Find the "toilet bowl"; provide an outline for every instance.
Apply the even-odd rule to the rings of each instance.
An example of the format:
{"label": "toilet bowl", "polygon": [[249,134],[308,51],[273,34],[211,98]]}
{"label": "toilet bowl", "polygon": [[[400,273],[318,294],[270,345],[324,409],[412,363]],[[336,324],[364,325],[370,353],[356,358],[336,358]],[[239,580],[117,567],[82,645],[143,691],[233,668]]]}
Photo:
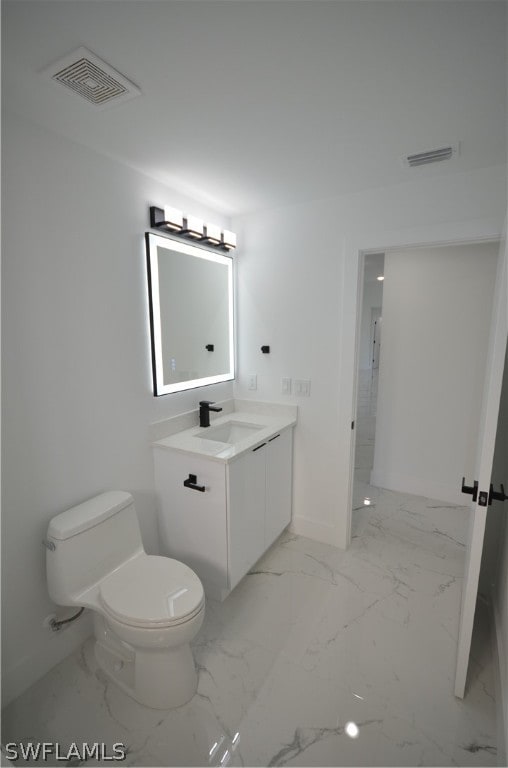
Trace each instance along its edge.
{"label": "toilet bowl", "polygon": [[58,605],[87,607],[94,611],[95,654],[100,668],[129,695],[142,704],[159,710],[181,706],[191,699],[197,689],[197,676],[190,646],[203,621],[205,601],[203,587],[197,575],[186,565],[171,558],[147,555],[143,548],[132,496],[124,492],[113,491],[102,494],[56,516],[50,521],[47,536],[47,578],[50,597]]}

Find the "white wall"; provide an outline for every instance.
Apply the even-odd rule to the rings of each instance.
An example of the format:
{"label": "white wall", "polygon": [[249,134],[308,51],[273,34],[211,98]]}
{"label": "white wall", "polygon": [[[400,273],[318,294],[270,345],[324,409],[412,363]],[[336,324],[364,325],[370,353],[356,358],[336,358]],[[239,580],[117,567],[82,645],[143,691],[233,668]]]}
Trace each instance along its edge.
{"label": "white wall", "polygon": [[374,485],[460,504],[464,502],[460,487],[461,476],[472,482],[490,324],[491,309],[499,245],[489,244],[389,252],[385,254],[383,310],[383,350],[380,364],[374,464],[370,480]]}
{"label": "white wall", "polygon": [[83,619],[57,636],[42,628],[43,617],[55,610],[47,595],[45,575],[45,551],[41,544],[50,517],[107,488],[125,489],[134,495],[146,547],[151,553],[158,551],[152,459],[148,441],[148,424],[195,407],[201,397],[218,401],[232,396],[232,383],[156,398],[152,396],[150,353],[148,331],[144,241],[149,204],[174,204],[225,226],[230,222],[130,169],[11,116],[6,122],[3,135],[3,437],[3,622],[3,694],[8,701],[71,651],[91,629],[88,621]]}
{"label": "white wall", "polygon": [[[475,172],[431,179],[413,175],[407,184],[239,217],[233,221],[243,246],[238,262],[239,379],[235,391],[241,396],[298,403],[299,413],[294,446],[294,525],[301,533],[346,547],[348,540],[351,434],[355,353],[356,298],[359,249],[383,250],[392,245],[467,239],[478,234],[501,234],[505,210],[505,166]],[[310,399],[282,396],[279,380],[284,377],[312,379]],[[258,373],[258,390],[254,394],[247,389],[247,374]],[[261,355],[260,344],[271,344],[271,355]],[[319,226],[319,221],[334,221],[334,230]]]}

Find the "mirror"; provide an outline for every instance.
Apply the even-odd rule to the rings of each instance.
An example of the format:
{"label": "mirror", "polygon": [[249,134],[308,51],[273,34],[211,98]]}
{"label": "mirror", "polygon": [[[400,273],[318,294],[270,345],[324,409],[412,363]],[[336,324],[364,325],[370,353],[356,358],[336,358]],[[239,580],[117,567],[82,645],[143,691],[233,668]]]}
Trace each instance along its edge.
{"label": "mirror", "polygon": [[149,303],[151,333],[154,394],[158,396],[234,379],[233,286],[232,258],[199,247],[146,232]]}

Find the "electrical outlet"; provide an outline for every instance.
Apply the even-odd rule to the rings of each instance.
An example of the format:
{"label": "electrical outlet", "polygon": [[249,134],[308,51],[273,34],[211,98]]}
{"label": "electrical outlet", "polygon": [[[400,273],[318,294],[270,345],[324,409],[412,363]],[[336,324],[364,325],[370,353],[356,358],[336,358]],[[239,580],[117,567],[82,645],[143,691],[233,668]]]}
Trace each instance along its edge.
{"label": "electrical outlet", "polygon": [[291,378],[282,377],[281,382],[281,393],[284,394],[291,394],[291,388],[292,382]]}
{"label": "electrical outlet", "polygon": [[248,389],[251,390],[256,390],[257,388],[257,375],[255,374],[252,374],[248,375]]}

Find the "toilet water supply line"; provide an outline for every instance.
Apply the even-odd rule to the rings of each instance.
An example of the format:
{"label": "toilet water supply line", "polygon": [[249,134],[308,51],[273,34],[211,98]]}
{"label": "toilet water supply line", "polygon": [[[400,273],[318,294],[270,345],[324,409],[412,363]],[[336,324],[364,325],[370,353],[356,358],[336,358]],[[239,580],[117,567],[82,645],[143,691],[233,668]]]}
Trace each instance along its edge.
{"label": "toilet water supply line", "polygon": [[82,607],[76,614],[67,619],[61,620],[57,620],[53,618],[49,621],[49,625],[52,631],[59,631],[62,627],[62,626],[72,622],[78,619],[86,608]]}
{"label": "toilet water supply line", "polygon": [[[60,630],[64,625],[71,623],[78,619],[86,608],[82,607],[72,616],[66,619],[62,620],[58,620],[55,618],[51,618],[48,624],[51,630],[55,632]],[[54,542],[43,539],[42,543],[48,550],[53,551],[55,550],[55,546]]]}

